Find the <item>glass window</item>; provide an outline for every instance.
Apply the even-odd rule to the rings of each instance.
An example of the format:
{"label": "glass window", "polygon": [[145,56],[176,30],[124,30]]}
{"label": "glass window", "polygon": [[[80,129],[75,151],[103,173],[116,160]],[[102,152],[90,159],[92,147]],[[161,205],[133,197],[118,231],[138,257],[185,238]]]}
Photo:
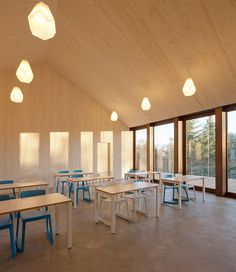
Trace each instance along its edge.
{"label": "glass window", "polygon": [[51,165],[52,169],[58,169],[56,170],[63,169],[68,169],[69,157],[69,132],[50,132],[50,157]]}
{"label": "glass window", "polygon": [[[186,167],[187,174],[205,176],[210,178],[205,179],[205,186],[209,188],[215,188],[215,115],[193,119],[186,121]],[[196,185],[201,186],[201,182],[196,181]]]}
{"label": "glass window", "polygon": [[174,125],[175,124],[171,123],[170,124],[166,124],[157,126],[154,127],[154,169],[155,171],[168,172],[174,172]]}
{"label": "glass window", "polygon": [[37,173],[39,168],[39,133],[20,133],[19,143],[20,145],[20,166],[22,171],[28,173]]}
{"label": "glass window", "polygon": [[232,111],[227,113],[227,161],[227,168],[228,186],[228,192],[231,192],[236,193],[236,111]]}
{"label": "glass window", "polygon": [[100,141],[105,143],[109,143],[110,144],[109,147],[109,169],[110,175],[113,175],[113,131],[101,131],[100,134]]}
{"label": "glass window", "polygon": [[81,132],[81,169],[85,172],[92,172],[93,170],[93,132]]}
{"label": "glass window", "polygon": [[133,131],[122,131],[121,134],[121,176],[124,177],[124,173],[125,173],[133,167]]}
{"label": "glass window", "polygon": [[147,170],[147,129],[141,129],[135,131],[136,146],[135,159],[135,169],[143,170]]}

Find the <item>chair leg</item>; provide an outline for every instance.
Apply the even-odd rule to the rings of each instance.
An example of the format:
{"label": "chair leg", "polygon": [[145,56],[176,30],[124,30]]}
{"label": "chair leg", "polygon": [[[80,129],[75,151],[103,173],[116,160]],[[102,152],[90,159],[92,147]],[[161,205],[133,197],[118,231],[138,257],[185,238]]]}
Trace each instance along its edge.
{"label": "chair leg", "polygon": [[163,191],[163,202],[165,202],[165,200],[166,188],[164,184]]}
{"label": "chair leg", "polygon": [[49,227],[50,231],[49,234],[49,238],[52,245],[54,244],[53,231],[52,227],[51,216],[48,218]]}
{"label": "chair leg", "polygon": [[188,190],[187,188],[183,188],[185,192],[186,196],[186,201],[190,202],[189,201],[189,197]]}
{"label": "chair leg", "polygon": [[62,194],[64,194],[64,189],[65,185],[64,187],[64,182],[62,182]]}
{"label": "chair leg", "polygon": [[15,258],[16,254],[16,248],[14,236],[14,229],[12,224],[9,229],[10,235],[10,239],[11,247],[12,257]]}
{"label": "chair leg", "polygon": [[48,218],[46,218],[45,223],[45,230],[48,236],[49,231],[48,233]]}
{"label": "chair leg", "polygon": [[137,219],[137,211],[136,204],[136,200],[134,197],[133,202],[133,209],[134,221],[138,220]]}
{"label": "chair leg", "polygon": [[19,226],[19,222],[17,222],[17,230],[16,239],[16,243],[17,251],[21,253],[25,252],[24,251],[25,238],[25,234],[26,224],[25,222],[22,222],[22,236],[21,241],[21,245],[19,248],[18,238]]}
{"label": "chair leg", "polygon": [[19,228],[19,220],[20,222],[19,214],[17,214],[17,218],[16,233],[16,245],[17,251],[20,251],[18,246],[18,242]]}
{"label": "chair leg", "polygon": [[196,201],[196,193],[195,186],[193,186],[194,198]]}
{"label": "chair leg", "polygon": [[58,194],[58,189],[59,183],[57,180],[56,185],[56,191]]}

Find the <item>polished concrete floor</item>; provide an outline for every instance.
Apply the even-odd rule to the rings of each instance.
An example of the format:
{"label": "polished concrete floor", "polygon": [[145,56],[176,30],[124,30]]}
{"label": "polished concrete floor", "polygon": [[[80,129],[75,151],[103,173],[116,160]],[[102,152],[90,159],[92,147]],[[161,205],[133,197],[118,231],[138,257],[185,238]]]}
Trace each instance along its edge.
{"label": "polished concrete floor", "polygon": [[55,237],[56,242],[54,247],[51,246],[45,236],[43,223],[30,223],[27,232],[25,250],[25,254],[18,254],[15,260],[11,259],[9,247],[8,232],[0,231],[0,271],[19,271],[23,272],[30,271],[52,271],[79,271],[83,272],[102,271],[106,272],[129,271],[142,272],[163,271],[167,272],[172,271],[230,272],[236,271],[236,200],[217,197],[207,193],[205,203],[201,202],[201,194],[198,192],[198,200],[187,205],[183,205],[182,211],[177,210],[177,206],[161,206],[161,219],[154,218],[154,205],[150,199],[151,215],[148,219],[140,214],[136,223],[130,223],[118,218],[116,234],[111,234],[108,227],[100,223],[93,224],[93,205],[80,200],[80,207],[73,211],[73,248],[69,250],[66,247],[66,216],[65,209],[61,207],[61,234]]}

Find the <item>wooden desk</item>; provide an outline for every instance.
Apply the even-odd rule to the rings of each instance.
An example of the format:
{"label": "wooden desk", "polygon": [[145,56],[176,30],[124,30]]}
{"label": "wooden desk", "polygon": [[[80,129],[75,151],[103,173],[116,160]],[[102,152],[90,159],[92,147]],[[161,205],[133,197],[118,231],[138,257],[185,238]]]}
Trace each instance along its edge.
{"label": "wooden desk", "polygon": [[[83,182],[87,182],[92,183],[92,187],[95,181],[99,181],[102,182],[108,180],[114,181],[115,176],[87,176],[89,177],[73,178],[66,178],[66,181],[70,183],[72,182],[75,183],[74,186],[75,189],[78,184],[78,183]],[[77,208],[76,198],[76,194],[74,191],[74,208]]]}
{"label": "wooden desk", "polygon": [[61,178],[65,177],[69,177],[77,175],[84,175],[82,176],[92,175],[95,173],[91,172],[74,172],[70,171],[69,173],[56,173],[52,174],[54,175],[54,188],[56,188],[56,184],[57,182],[59,183],[58,186],[58,192],[62,192],[60,191],[61,189]]}
{"label": "wooden desk", "polygon": [[161,196],[162,202],[163,200],[163,183],[167,182],[169,183],[178,184],[178,208],[181,209],[182,209],[181,201],[182,195],[181,197],[182,192],[181,188],[183,184],[187,183],[187,184],[192,182],[190,181],[198,180],[202,180],[202,201],[205,201],[205,184],[204,177],[202,176],[186,175],[182,175],[184,176],[180,176],[169,178],[163,178],[160,180]]}
{"label": "wooden desk", "polygon": [[115,197],[118,193],[119,194],[140,190],[145,189],[155,188],[156,194],[156,217],[160,217],[160,196],[159,185],[157,184],[152,184],[144,182],[131,182],[129,183],[118,183],[113,185],[101,187],[96,187],[95,190],[95,223],[98,223],[99,221],[104,222],[104,221],[100,216],[99,194],[100,193],[101,193],[111,198],[111,232],[115,234],[116,218]]}
{"label": "wooden desk", "polygon": [[0,215],[4,215],[6,214],[20,212],[33,209],[41,208],[47,206],[55,206],[55,226],[56,234],[60,233],[59,232],[59,214],[58,205],[61,204],[67,204],[67,247],[72,248],[72,200],[58,193],[52,193],[54,194],[50,194],[38,196],[24,198],[12,199],[13,200],[0,201]]}
{"label": "wooden desk", "polygon": [[143,178],[149,182],[150,183],[152,179],[151,178],[152,175],[154,177],[155,174],[159,175],[159,180],[160,178],[160,172],[158,171],[137,171],[135,172],[129,172],[125,173],[125,179],[128,179],[130,177],[134,177],[135,180],[137,180],[141,178]]}
{"label": "wooden desk", "polygon": [[9,184],[1,184],[0,186],[0,190],[4,190],[19,189],[19,191],[22,189],[32,187],[46,187],[48,186],[48,182],[41,180],[37,180],[39,181],[22,182],[20,182]]}

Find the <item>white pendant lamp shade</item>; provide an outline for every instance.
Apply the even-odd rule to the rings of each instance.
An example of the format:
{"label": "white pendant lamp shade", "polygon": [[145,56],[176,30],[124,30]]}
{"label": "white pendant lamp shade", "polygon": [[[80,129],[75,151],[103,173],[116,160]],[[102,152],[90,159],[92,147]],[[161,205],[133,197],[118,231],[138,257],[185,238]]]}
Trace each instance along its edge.
{"label": "white pendant lamp shade", "polygon": [[32,35],[33,35],[43,40],[47,40],[55,36],[56,30],[55,21],[53,16],[48,5],[47,5],[43,2],[38,2],[34,7],[28,16],[28,20],[30,28]]}
{"label": "white pendant lamp shade", "polygon": [[149,97],[144,97],[141,104],[141,107],[143,111],[147,111],[150,110],[151,106],[150,102],[148,98]]}
{"label": "white pendant lamp shade", "polygon": [[20,82],[26,83],[30,83],[33,79],[33,73],[30,66],[29,62],[26,60],[22,60],[16,72],[16,75]]}
{"label": "white pendant lamp shade", "polygon": [[118,115],[116,111],[112,111],[111,117],[111,121],[117,121],[118,119]]}
{"label": "white pendant lamp shade", "polygon": [[196,90],[196,88],[192,79],[190,78],[188,78],[185,82],[183,88],[183,92],[185,96],[191,96],[195,94]]}
{"label": "white pendant lamp shade", "polygon": [[10,97],[11,101],[15,103],[22,103],[23,101],[23,94],[20,88],[18,87],[14,87],[11,92]]}

